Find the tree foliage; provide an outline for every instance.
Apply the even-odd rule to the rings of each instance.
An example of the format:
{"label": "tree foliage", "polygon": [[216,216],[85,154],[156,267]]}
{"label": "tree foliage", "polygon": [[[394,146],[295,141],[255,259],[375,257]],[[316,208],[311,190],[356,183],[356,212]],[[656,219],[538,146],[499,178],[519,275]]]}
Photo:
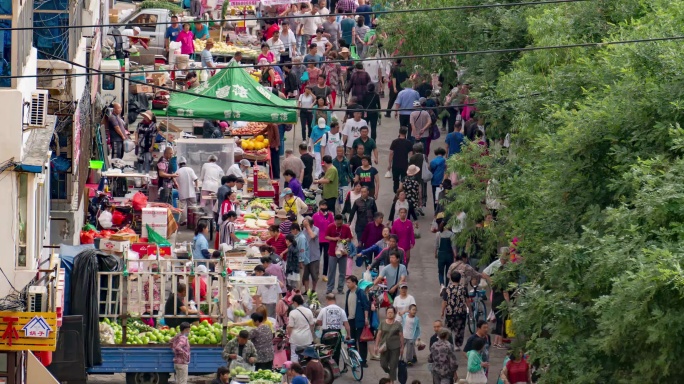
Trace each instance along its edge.
{"label": "tree foliage", "polygon": [[[683,114],[684,101],[682,41],[660,42],[459,57],[458,65],[466,69],[463,81],[473,84],[479,110],[493,127],[511,133],[513,143],[509,151],[495,144],[487,156],[480,156],[473,144],[462,154],[449,159],[450,168],[465,180],[453,190],[449,214],[465,210],[468,214],[461,240],[473,235],[485,214],[482,205],[487,184],[482,180],[496,179],[499,185],[498,199],[505,205],[489,232],[500,246],[517,236],[522,262],[510,266],[524,273],[528,282],[520,285],[512,314],[517,334],[524,336],[530,355],[543,370],[541,383],[652,383],[679,382],[684,375],[684,365],[678,363],[684,349],[684,275],[682,268],[684,237],[684,145]],[[600,0],[588,2],[456,12],[425,12],[388,16],[381,24],[391,32],[387,44],[405,54],[558,45],[684,35],[684,0]],[[424,60],[416,62],[429,70],[451,73],[457,68],[450,60]],[[452,2],[429,0],[420,2],[420,7],[495,3],[491,1],[456,0]]]}

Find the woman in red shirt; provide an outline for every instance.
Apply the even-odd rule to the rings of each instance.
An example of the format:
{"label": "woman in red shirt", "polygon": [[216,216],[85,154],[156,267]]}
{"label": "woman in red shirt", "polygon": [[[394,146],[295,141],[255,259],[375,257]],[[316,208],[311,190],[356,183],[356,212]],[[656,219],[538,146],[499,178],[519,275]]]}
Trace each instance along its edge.
{"label": "woman in red shirt", "polygon": [[281,234],[277,225],[273,225],[269,227],[269,233],[271,237],[267,241],[266,239],[266,244],[274,248],[276,254],[281,256],[286,262],[286,255],[283,255],[283,252],[287,250],[287,247],[285,243],[285,235]]}
{"label": "woman in red shirt", "polygon": [[506,364],[501,374],[504,384],[531,384],[531,374],[530,367],[526,360],[524,359],[522,350],[516,349],[511,354],[511,359]]}

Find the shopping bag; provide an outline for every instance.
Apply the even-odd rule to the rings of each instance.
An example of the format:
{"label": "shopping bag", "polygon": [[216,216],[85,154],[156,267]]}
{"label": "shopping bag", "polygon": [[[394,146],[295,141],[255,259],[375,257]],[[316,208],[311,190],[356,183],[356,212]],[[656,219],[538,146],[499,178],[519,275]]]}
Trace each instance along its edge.
{"label": "shopping bag", "polygon": [[364,342],[369,342],[374,340],[374,338],[373,334],[368,326],[365,326],[359,338],[359,341]]}
{"label": "shopping bag", "polygon": [[398,371],[397,375],[398,381],[402,384],[406,384],[408,380],[408,369],[407,371],[408,366],[406,362],[402,359],[398,362]]}
{"label": "shopping bag", "polygon": [[390,179],[392,178],[392,172],[388,170],[385,174],[384,177]]}
{"label": "shopping bag", "polygon": [[387,308],[391,307],[393,303],[393,299],[392,298],[389,294],[388,292],[384,292],[382,296],[382,297],[380,305],[381,308]]}
{"label": "shopping bag", "polygon": [[515,337],[515,332],[514,334],[512,320],[509,318],[505,320],[505,332],[507,336],[507,337],[511,338]]}
{"label": "shopping bag", "polygon": [[136,211],[140,211],[147,206],[148,200],[147,196],[140,192],[138,192],[133,196],[132,201],[132,205],[134,210]]}
{"label": "shopping bag", "polygon": [[363,280],[370,282],[373,282],[372,275],[370,271],[369,270],[365,270],[362,276]]}

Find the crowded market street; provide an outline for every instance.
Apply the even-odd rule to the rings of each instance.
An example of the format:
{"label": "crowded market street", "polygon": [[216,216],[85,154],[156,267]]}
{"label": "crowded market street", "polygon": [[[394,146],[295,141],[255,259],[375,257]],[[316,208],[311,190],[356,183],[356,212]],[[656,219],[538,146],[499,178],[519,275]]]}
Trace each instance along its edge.
{"label": "crowded market street", "polygon": [[[433,217],[431,205],[429,203],[424,216],[419,219],[421,238],[416,240],[416,245],[412,253],[410,275],[408,279],[409,293],[414,296],[418,306],[418,315],[421,320],[421,340],[429,340],[434,333],[432,327],[433,320],[439,319],[442,301],[439,295],[439,284],[437,280],[437,262],[434,256],[434,234],[428,231]],[[399,126],[398,119],[382,117],[382,124],[378,128],[379,168],[382,172],[380,192],[378,200],[378,210],[388,215],[394,195],[392,188],[392,180],[384,177],[384,172],[387,168],[390,142],[397,137]],[[433,379],[427,368],[427,358],[430,350],[418,351],[418,364],[408,368],[409,381],[418,380],[422,383],[430,383]],[[377,361],[371,360],[368,368],[364,370],[363,382],[377,383],[380,378],[386,377]],[[91,375],[88,381],[94,384],[115,383],[122,383],[126,380],[124,374]],[[501,369],[506,351],[491,348],[490,357],[495,374]],[[300,143],[299,126],[287,133],[285,148],[292,148]],[[458,352],[459,377],[465,378],[467,365],[464,352]],[[348,372],[336,379],[334,383],[349,384],[356,382]],[[200,383],[209,382],[214,375],[190,377],[190,383]],[[188,230],[179,231],[178,241],[191,241],[193,233]],[[319,281],[317,288],[320,297],[324,294],[326,283]],[[489,375],[489,384],[497,383],[498,375]],[[337,295],[337,304],[343,307],[344,295]],[[362,268],[355,267],[354,274],[360,276],[363,272]],[[181,121],[178,126],[188,129],[190,123]],[[435,143],[440,146],[444,145],[443,138]],[[466,330],[466,339],[470,331]],[[384,97],[383,104],[387,103]]]}

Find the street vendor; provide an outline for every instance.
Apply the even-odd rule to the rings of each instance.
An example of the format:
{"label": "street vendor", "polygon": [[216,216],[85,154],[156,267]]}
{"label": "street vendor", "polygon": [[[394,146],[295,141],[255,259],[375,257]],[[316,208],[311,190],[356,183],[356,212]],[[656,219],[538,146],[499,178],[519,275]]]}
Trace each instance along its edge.
{"label": "street vendor", "polygon": [[230,166],[225,175],[233,175],[237,178],[241,178],[246,179],[250,176],[246,173],[251,165],[248,159],[243,159],[238,163],[234,164]]}
{"label": "street vendor", "polygon": [[249,339],[249,332],[245,330],[241,330],[237,338],[229,341],[224,348],[222,355],[223,359],[228,362],[229,368],[233,368],[236,366],[254,365],[256,361],[257,353],[256,349],[253,344]]}
{"label": "street vendor", "polygon": [[197,18],[194,24],[191,28],[191,31],[196,39],[205,40],[209,39],[210,35],[209,34],[209,29],[207,25],[203,24],[201,19]]}

